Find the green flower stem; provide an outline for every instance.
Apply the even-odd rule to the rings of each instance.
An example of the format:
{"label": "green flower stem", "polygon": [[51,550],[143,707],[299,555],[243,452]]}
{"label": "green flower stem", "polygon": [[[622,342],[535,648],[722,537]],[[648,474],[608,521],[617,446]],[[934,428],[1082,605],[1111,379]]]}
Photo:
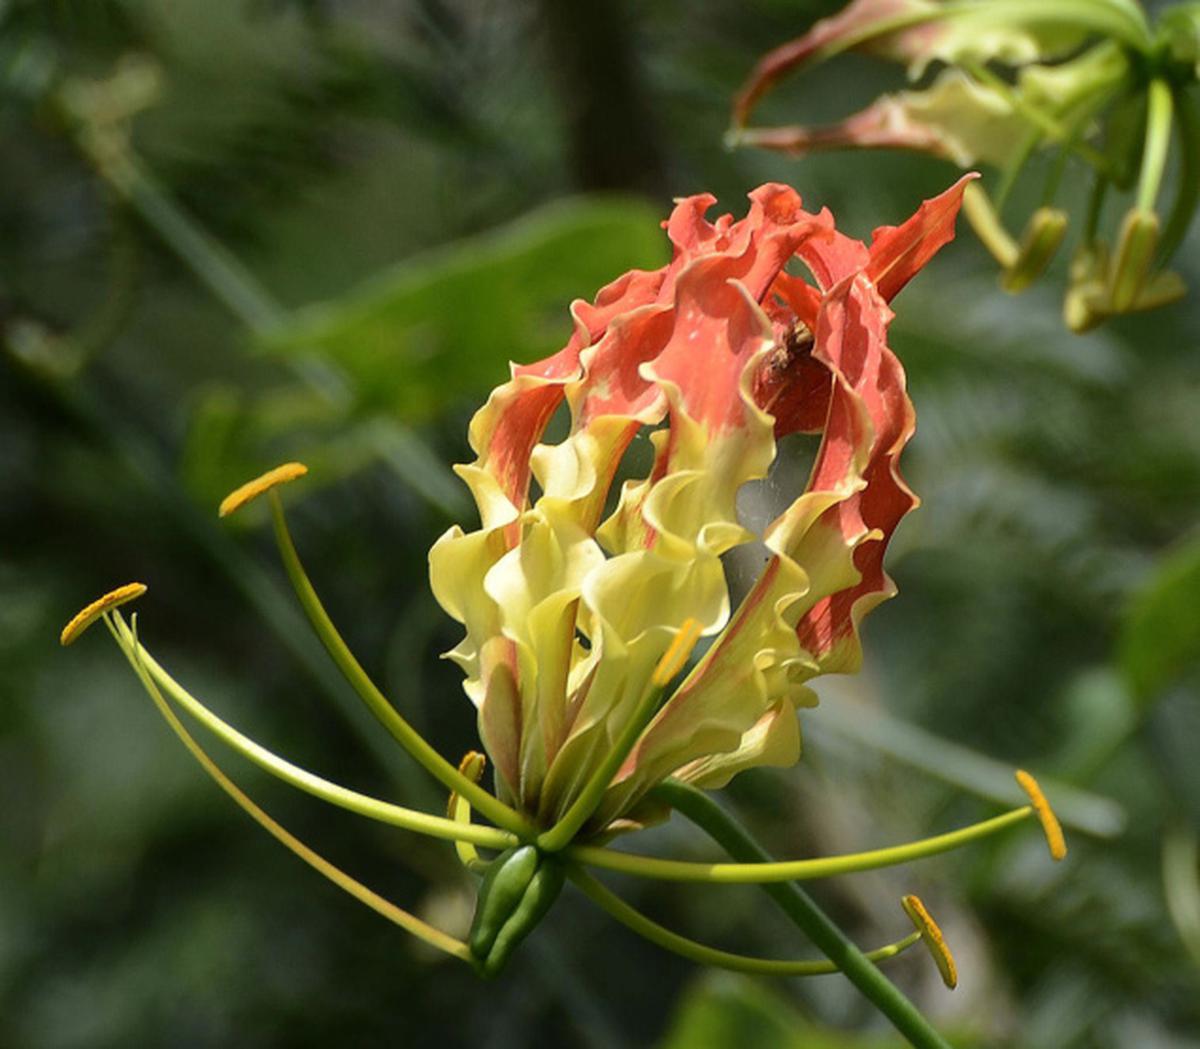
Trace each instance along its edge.
{"label": "green flower stem", "polygon": [[431,746],[395,709],[365,672],[333,624],[303,568],[289,532],[278,493],[272,490],[269,495],[276,539],[287,573],[300,603],[318,636],[341,672],[376,718],[417,762],[446,787],[464,798],[487,819],[524,839],[533,837],[533,827],[524,817],[466,777]]}
{"label": "green flower stem", "polygon": [[[568,877],[594,902],[618,921],[656,945],[700,964],[745,973],[786,976],[811,976],[835,973],[841,970],[830,960],[773,960],[741,955],[710,947],[673,932],[644,915],[614,893],[580,867],[572,865],[567,868]],[[877,961],[896,956],[920,940],[920,933],[913,933],[899,941],[874,950],[864,956]]]}
{"label": "green flower stem", "polygon": [[645,727],[660,705],[666,689],[652,684],[627,722],[604,760],[596,769],[575,800],[557,823],[537,838],[537,845],[547,852],[555,852],[567,847],[598,807],[614,776],[634,746]]}
{"label": "green flower stem", "polygon": [[1179,129],[1180,155],[1179,178],[1176,198],[1164,226],[1159,246],[1159,254],[1162,264],[1166,264],[1182,242],[1200,201],[1200,122],[1195,101],[1187,91],[1181,89],[1175,97],[1176,122]]}
{"label": "green flower stem", "polygon": [[896,865],[946,852],[997,833],[1034,815],[1033,807],[1026,805],[965,828],[902,845],[851,854],[795,861],[769,862],[708,863],[671,860],[635,855],[595,846],[573,845],[564,850],[564,855],[571,861],[593,867],[664,880],[729,884],[752,884],[814,879]]}
{"label": "green flower stem", "polygon": [[1004,227],[986,191],[973,181],[965,187],[962,198],[962,210],[976,235],[984,246],[1003,269],[1008,270],[1015,264],[1019,255],[1019,248],[1017,243]]}
{"label": "green flower stem", "polygon": [[[817,906],[799,886],[793,884],[765,886],[766,890],[796,924],[917,1049],[950,1049],[949,1045],[933,1028],[922,1014]],[[704,830],[734,858],[748,864],[768,864],[771,857],[745,829],[718,804],[699,790],[675,781],[668,781],[655,788],[654,794]]]}
{"label": "green flower stem", "polygon": [[[462,866],[473,873],[480,874],[485,873],[491,862],[480,857],[474,843],[460,839],[455,842],[456,854]],[[471,826],[471,808],[469,802],[457,794],[452,794],[449,809],[450,818],[456,823],[465,826]]]}
{"label": "green flower stem", "polygon": [[236,804],[283,845],[340,888],[384,917],[431,946],[464,961],[471,962],[471,954],[466,944],[442,932],[384,898],[352,877],[298,839],[254,802],[229,778],[185,727],[171,708],[142,662],[142,649],[126,647],[116,625],[106,616],[106,623],[158,710],[172,730],[204,770]]}
{"label": "green flower stem", "polygon": [[1152,211],[1160,188],[1169,149],[1173,112],[1173,97],[1169,83],[1163,77],[1156,77],[1149,84],[1147,104],[1146,131],[1136,195],[1136,206],[1145,211]]}
{"label": "green flower stem", "polygon": [[516,843],[516,836],[495,828],[466,824],[395,805],[334,784],[287,761],[243,734],[224,721],[188,692],[166,672],[140,643],[119,612],[114,611],[111,616],[115,638],[128,660],[145,673],[191,716],[238,753],[285,782],[329,803],[374,820],[444,840],[467,841],[493,848],[506,848]]}

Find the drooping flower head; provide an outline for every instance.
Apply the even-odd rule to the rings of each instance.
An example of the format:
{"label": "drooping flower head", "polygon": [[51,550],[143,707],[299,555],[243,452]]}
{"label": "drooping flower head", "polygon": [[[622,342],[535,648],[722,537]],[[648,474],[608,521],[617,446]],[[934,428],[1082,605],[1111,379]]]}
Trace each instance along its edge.
{"label": "drooping flower head", "polygon": [[[857,624],[894,589],[883,568],[884,550],[899,521],[918,502],[899,474],[898,459],[915,426],[902,367],[886,342],[891,299],[951,236],[966,178],[897,227],[876,229],[869,246],[837,231],[829,212],[807,213],[793,189],[772,183],[753,191],[746,217],[705,219],[715,200],[706,194],[680,200],[664,225],[674,253],[669,264],[653,272],[632,271],[572,308],[575,332],[560,352],[534,364],[518,365],[471,421],[472,464],[456,468],[475,496],[482,524],[475,531],[451,528],[430,551],[432,589],[444,609],[466,627],[466,637],[449,655],[462,667],[502,796],[544,827],[561,819],[624,734],[637,733],[590,823],[595,831],[638,816],[638,802],[666,776],[716,787],[751,765],[791,765],[800,753],[795,708],[815,702],[805,683],[820,673],[854,671],[861,659]],[[769,472],[781,438],[799,432],[820,434],[819,450],[805,489],[758,537],[738,518],[737,490]],[[712,644],[671,694],[654,672],[673,641],[696,625]],[[767,554],[761,574],[734,611],[721,555],[760,538]],[[646,474],[619,482],[622,460],[642,430],[648,430],[654,458]],[[562,440],[548,440],[546,430],[564,402],[570,423]],[[663,695],[642,724],[646,697],[658,687]]]}
{"label": "drooping flower head", "polygon": [[[1070,269],[1063,319],[1072,330],[1084,332],[1114,315],[1165,305],[1186,293],[1181,278],[1165,267],[1181,245],[1197,208],[1196,173],[1200,160],[1200,115],[1193,96],[1200,70],[1200,7],[1186,2],[1161,8],[1153,22],[1138,2],[1039,3],[1022,0],[856,0],[761,58],[734,101],[730,141],[799,154],[831,149],[892,148],[924,152],[966,168],[992,164],[999,173],[993,197],[973,185],[963,207],[978,236],[1002,267],[1002,287],[1015,294],[1039,278],[1066,237],[1072,204],[1079,204],[1080,237]],[[865,53],[905,65],[910,86],[883,95],[846,118],[826,125],[747,126],[756,105],[785,76],[847,52]],[[1030,159],[1040,151],[1059,157],[1042,172],[1041,205],[1023,221],[1023,233],[1013,237],[1004,226],[1004,210]],[[1106,197],[1127,195],[1123,219],[1112,233],[1103,232]],[[1179,155],[1174,201],[1167,208],[1159,205],[1172,152]]]}

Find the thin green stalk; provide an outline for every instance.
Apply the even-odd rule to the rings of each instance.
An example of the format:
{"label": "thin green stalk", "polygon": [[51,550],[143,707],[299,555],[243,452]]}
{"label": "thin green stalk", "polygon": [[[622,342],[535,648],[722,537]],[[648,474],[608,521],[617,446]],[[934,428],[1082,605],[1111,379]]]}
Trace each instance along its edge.
{"label": "thin green stalk", "polygon": [[301,605],[317,635],[341,672],[371,712],[411,756],[434,777],[450,790],[459,794],[484,816],[501,827],[525,839],[532,837],[533,827],[524,817],[463,775],[428,743],[396,710],[365,672],[332,622],[303,567],[291,537],[277,492],[271,490],[269,494],[275,536],[285,568]]}
{"label": "thin green stalk", "polygon": [[[843,933],[799,886],[791,884],[765,886],[766,890],[791,919],[814,943],[917,1049],[950,1049],[949,1045],[916,1007]],[[748,864],[765,864],[771,861],[769,853],[723,808],[701,791],[676,781],[667,781],[655,789],[654,793],[706,832],[735,859]]]}
{"label": "thin green stalk", "polygon": [[1164,226],[1159,248],[1159,259],[1166,264],[1182,242],[1200,201],[1200,119],[1195,102],[1186,89],[1181,89],[1175,97],[1176,122],[1179,129],[1180,157],[1176,198]]}
{"label": "thin green stalk", "polygon": [[1173,112],[1173,98],[1170,86],[1164,77],[1156,77],[1149,84],[1147,103],[1146,132],[1138,181],[1136,199],[1137,208],[1152,212],[1162,181],[1170,143]]}
{"label": "thin green stalk", "polygon": [[962,210],[976,235],[995,260],[1006,270],[1014,265],[1019,255],[1019,248],[1016,242],[1004,227],[986,191],[973,182],[966,186],[962,198]]}
{"label": "thin green stalk", "polygon": [[632,749],[646,725],[658,708],[665,689],[651,686],[626,723],[617,739],[603,761],[595,770],[572,804],[556,824],[537,838],[539,848],[549,852],[556,852],[567,846],[596,811],[614,776]]}
{"label": "thin green stalk", "polygon": [[[127,650],[122,646],[129,661],[163,718],[202,768],[235,803],[278,841],[334,884],[387,919],[436,949],[468,962],[472,960],[470,950],[466,944],[444,933],[384,898],[345,872],[297,838],[259,806],[229,778],[180,721],[141,662],[138,649]],[[117,639],[121,640],[113,623],[106,619],[106,624]]]}
{"label": "thin green stalk", "polygon": [[182,687],[150,654],[140,643],[118,611],[111,614],[113,635],[134,669],[146,673],[187,713],[230,747],[247,759],[283,781],[324,801],[362,816],[406,830],[449,841],[467,841],[493,848],[506,848],[516,843],[514,835],[495,828],[462,823],[392,804],[340,786],[295,765],[254,741],[227,723]]}
{"label": "thin green stalk", "polygon": [[558,851],[568,845],[600,806],[604,795],[616,774],[659,707],[672,680],[686,662],[702,629],[698,620],[688,618],[681,626],[653,672],[645,694],[627,720],[611,749],[584,785],[576,799],[557,823],[538,838],[537,845],[548,853]]}
{"label": "thin green stalk", "polygon": [[[830,960],[784,960],[766,959],[738,954],[710,947],[671,931],[638,911],[581,868],[573,865],[567,868],[568,877],[594,902],[618,921],[656,945],[700,964],[746,973],[786,976],[810,976],[836,973],[840,969]],[[915,932],[899,941],[868,952],[865,956],[875,962],[896,956],[920,940],[920,932]]]}
{"label": "thin green stalk", "polygon": [[564,855],[572,861],[593,867],[664,880],[729,884],[753,884],[815,879],[897,865],[949,851],[999,832],[1034,815],[1033,807],[1027,805],[965,828],[902,845],[856,853],[813,859],[778,862],[709,863],[671,860],[636,855],[596,846],[573,845],[564,850]]}

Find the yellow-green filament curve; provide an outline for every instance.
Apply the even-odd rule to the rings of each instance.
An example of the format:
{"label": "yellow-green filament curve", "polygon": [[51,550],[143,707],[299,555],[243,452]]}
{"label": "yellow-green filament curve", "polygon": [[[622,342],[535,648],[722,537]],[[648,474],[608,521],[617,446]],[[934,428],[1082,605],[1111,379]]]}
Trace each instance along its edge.
{"label": "yellow-green filament curve", "polygon": [[[830,960],[774,960],[742,955],[707,946],[669,930],[638,911],[581,868],[571,865],[567,874],[589,898],[618,921],[656,945],[704,965],[748,973],[785,976],[810,976],[834,973],[841,971]],[[873,961],[881,961],[899,954],[920,940],[920,934],[916,931],[898,942],[867,952],[866,956]]]}
{"label": "yellow-green filament curve", "polygon": [[232,800],[278,841],[334,884],[382,916],[433,947],[469,963],[472,957],[467,945],[430,925],[381,896],[345,872],[294,836],[253,801],[229,778],[180,721],[145,668],[139,665],[138,649],[124,650],[127,657],[163,718],[203,769]]}
{"label": "yellow-green filament curve", "polygon": [[635,855],[597,846],[572,845],[563,854],[574,863],[662,880],[733,884],[749,884],[814,879],[896,865],[949,851],[1003,830],[1034,815],[1033,807],[1027,805],[958,830],[901,845],[851,854],[802,860],[764,863],[710,863],[670,860]]}
{"label": "yellow-green filament curve", "polygon": [[401,716],[366,673],[332,622],[303,567],[288,529],[278,494],[274,490],[269,493],[276,541],[288,575],[300,603],[316,633],[339,669],[375,717],[417,762],[446,787],[462,796],[485,817],[504,829],[527,839],[533,836],[534,828],[522,815],[464,776],[440,754]]}
{"label": "yellow-green filament curve", "polygon": [[[473,843],[461,840],[455,842],[455,850],[461,864],[471,872],[482,873],[490,863],[482,859]],[[486,757],[477,751],[469,751],[459,764],[459,771],[474,782],[479,782],[486,766]],[[447,814],[450,819],[462,825],[471,825],[471,804],[455,792],[451,792],[447,807]]]}
{"label": "yellow-green filament curve", "polygon": [[289,762],[232,727],[193,696],[173,679],[138,641],[119,613],[114,612],[109,614],[113,624],[113,635],[135,669],[143,670],[187,713],[238,753],[281,780],[322,800],[368,818],[432,837],[453,841],[464,840],[494,848],[506,848],[518,842],[514,835],[496,828],[465,824],[386,802],[335,784]]}
{"label": "yellow-green filament curve", "polygon": [[557,823],[537,838],[538,847],[549,852],[559,851],[567,846],[595,812],[611,782],[663,700],[667,687],[686,661],[700,635],[701,623],[690,618],[682,624],[678,633],[656,667],[648,689],[626,723],[603,762],[597,767],[572,804]]}

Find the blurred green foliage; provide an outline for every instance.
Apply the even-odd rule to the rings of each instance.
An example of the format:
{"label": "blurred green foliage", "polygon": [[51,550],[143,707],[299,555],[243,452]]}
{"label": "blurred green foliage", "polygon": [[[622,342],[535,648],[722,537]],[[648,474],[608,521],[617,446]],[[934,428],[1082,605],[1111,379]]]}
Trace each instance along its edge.
{"label": "blurred green foliage", "polygon": [[[568,337],[570,300],[663,255],[659,222],[672,196],[711,189],[735,212],[748,189],[769,178],[791,182],[856,236],[903,216],[952,177],[936,162],[910,157],[817,157],[802,163],[719,148],[732,92],[760,53],[833,7],[778,2],[580,3],[575,29],[540,3],[170,2],[166,0],[12,0],[0,6],[0,337],[0,1045],[29,1049],[123,1046],[730,1045],[896,1045],[844,980],[772,983],[715,979],[626,935],[570,892],[496,983],[435,960],[301,867],[228,807],[178,749],[101,636],[60,651],[60,624],[94,595],[132,577],[148,581],[141,631],[163,662],[240,727],[335,780],[436,810],[444,800],[374,733],[295,615],[260,527],[218,528],[216,498],[257,470],[295,456],[314,467],[293,526],[318,587],[365,664],[447,756],[473,745],[473,714],[454,669],[436,659],[458,636],[427,595],[425,550],[467,503],[445,464],[467,459],[466,421],[512,360],[533,360]],[[1195,836],[1200,810],[1195,524],[1200,503],[1200,316],[1193,300],[1080,339],[1064,333],[1050,295],[1002,296],[983,252],[964,234],[898,301],[893,343],[907,366],[920,424],[905,470],[926,506],[899,535],[891,565],[902,592],[867,624],[864,674],[823,687],[823,707],[803,716],[807,754],[794,773],[743,776],[729,793],[777,854],[799,856],[895,842],[993,812],[995,760],[1052,776],[1126,820],[1071,834],[1068,861],[1052,868],[1033,832],[913,867],[813,887],[861,943],[904,933],[901,892],[925,895],[957,952],[963,983],[949,996],[923,958],[896,959],[890,971],[960,1043],[1036,1048],[1200,1045],[1200,975],[1194,955]],[[469,920],[470,887],[446,848],[323,811],[231,761],[230,770],[286,824],[371,885],[451,927]],[[627,893],[658,919],[726,947],[782,956],[810,952],[752,889],[688,889],[629,883]],[[837,113],[877,92],[871,68],[852,61],[780,92],[778,112]],[[711,855],[671,824],[648,840],[675,855]],[[112,144],[146,176],[133,190],[112,173]],[[1200,284],[1195,237],[1179,255],[1186,280]],[[903,722],[907,734],[867,732],[874,711]],[[112,95],[115,71],[151,73]]]}

